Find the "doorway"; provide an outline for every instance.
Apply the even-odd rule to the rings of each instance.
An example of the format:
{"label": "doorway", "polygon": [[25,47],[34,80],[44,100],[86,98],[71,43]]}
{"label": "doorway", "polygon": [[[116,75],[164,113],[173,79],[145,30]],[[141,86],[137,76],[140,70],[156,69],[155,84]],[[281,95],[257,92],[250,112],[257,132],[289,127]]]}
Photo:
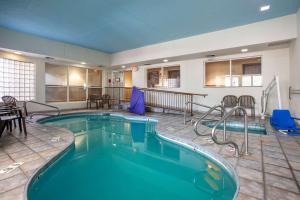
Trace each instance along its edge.
{"label": "doorway", "polygon": [[125,100],[130,101],[131,95],[131,89],[125,89],[127,88],[125,87],[129,87],[131,88],[132,86],[132,71],[124,71],[124,79],[125,95],[124,93]]}

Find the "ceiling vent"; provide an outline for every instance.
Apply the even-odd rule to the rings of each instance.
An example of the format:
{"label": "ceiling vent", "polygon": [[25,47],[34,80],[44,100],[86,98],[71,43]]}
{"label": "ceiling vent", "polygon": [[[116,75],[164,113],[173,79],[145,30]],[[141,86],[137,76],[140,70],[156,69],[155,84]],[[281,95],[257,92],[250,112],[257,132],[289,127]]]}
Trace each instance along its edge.
{"label": "ceiling vent", "polygon": [[217,56],[214,54],[209,54],[204,57],[209,58],[213,58]]}
{"label": "ceiling vent", "polygon": [[278,41],[280,42],[276,42],[268,43],[268,47],[275,47],[279,46],[288,45],[289,43],[289,41]]}
{"label": "ceiling vent", "polygon": [[45,57],[45,59],[50,60],[54,60],[54,58],[52,57]]}

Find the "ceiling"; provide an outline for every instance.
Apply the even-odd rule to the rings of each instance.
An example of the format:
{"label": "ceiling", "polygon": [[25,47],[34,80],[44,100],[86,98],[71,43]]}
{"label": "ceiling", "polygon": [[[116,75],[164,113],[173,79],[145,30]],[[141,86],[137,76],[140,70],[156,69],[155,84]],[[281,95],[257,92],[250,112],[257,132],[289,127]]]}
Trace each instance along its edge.
{"label": "ceiling", "polygon": [[[132,49],[148,45],[172,40],[219,30],[291,14],[296,13],[300,5],[300,0],[76,0],[0,0],[0,27],[10,29],[80,46],[101,51],[108,53],[113,53],[125,50]],[[259,11],[260,6],[267,5],[271,5],[271,9],[264,12]]]}

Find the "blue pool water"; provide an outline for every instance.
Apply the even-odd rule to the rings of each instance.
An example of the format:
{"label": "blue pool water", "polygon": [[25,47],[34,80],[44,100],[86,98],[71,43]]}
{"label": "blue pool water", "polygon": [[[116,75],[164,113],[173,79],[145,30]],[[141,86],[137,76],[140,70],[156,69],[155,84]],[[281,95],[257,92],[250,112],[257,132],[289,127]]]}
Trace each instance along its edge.
{"label": "blue pool water", "polygon": [[215,199],[226,200],[233,199],[237,186],[231,174],[223,166],[203,155],[189,149],[167,141],[158,136],[155,132],[155,122],[131,120],[115,116],[87,115],[71,115],[44,120],[40,122],[48,125],[66,128],[72,131],[76,136],[74,145],[56,161],[40,174],[30,185],[28,189],[28,200],[93,200],[97,199],[106,200],[128,199],[133,200],[210,200]]}
{"label": "blue pool water", "polygon": [[[251,133],[256,134],[265,135],[267,134],[266,129],[264,126],[258,123],[249,123],[248,126],[248,132]],[[240,122],[231,121],[226,123],[226,130],[234,132],[244,132],[244,124]],[[209,128],[213,128],[215,125],[216,121],[205,121],[201,123]],[[216,128],[223,130],[224,124],[222,123]]]}

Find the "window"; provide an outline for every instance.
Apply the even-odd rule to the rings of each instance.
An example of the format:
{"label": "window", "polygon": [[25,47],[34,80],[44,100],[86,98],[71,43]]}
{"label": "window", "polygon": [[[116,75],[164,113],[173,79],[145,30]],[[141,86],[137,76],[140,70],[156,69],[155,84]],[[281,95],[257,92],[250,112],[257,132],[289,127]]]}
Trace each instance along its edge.
{"label": "window", "polygon": [[223,86],[230,86],[230,61],[220,61],[218,62],[212,62],[206,63],[205,68],[205,85],[208,86],[216,86],[214,87]]}
{"label": "window", "polygon": [[147,72],[147,86],[148,88],[161,87],[160,83],[161,73],[161,68],[156,68],[154,69],[148,69]]}
{"label": "window", "polygon": [[18,101],[26,101],[30,100],[35,99],[35,64],[28,62],[23,62],[4,58],[0,58],[0,96],[11,96],[15,97]]}
{"label": "window", "polygon": [[87,96],[94,95],[102,95],[102,71],[97,69],[91,69],[69,66],[58,65],[46,63],[46,102],[57,102],[80,101],[86,101]]}
{"label": "window", "polygon": [[150,88],[179,88],[180,86],[180,66],[169,66],[171,67],[154,68],[148,69],[147,72],[147,87]]}
{"label": "window", "polygon": [[67,101],[67,82],[68,78],[67,75],[68,71],[68,67],[59,65],[50,64],[46,63],[45,73],[46,91],[46,101],[49,102],[62,102]]}
{"label": "window", "polygon": [[209,62],[205,63],[205,86],[212,87],[237,87],[258,86],[262,86],[261,64],[261,60],[260,56],[255,58],[250,58],[240,59],[221,61]]}
{"label": "window", "polygon": [[100,70],[92,69],[88,69],[88,96],[93,95],[98,95],[102,94],[102,87],[101,89],[102,83],[102,71]]}
{"label": "window", "polygon": [[69,74],[68,72],[69,78],[69,101],[85,101],[86,99],[86,81],[86,70],[85,68],[73,67],[69,67]]}

